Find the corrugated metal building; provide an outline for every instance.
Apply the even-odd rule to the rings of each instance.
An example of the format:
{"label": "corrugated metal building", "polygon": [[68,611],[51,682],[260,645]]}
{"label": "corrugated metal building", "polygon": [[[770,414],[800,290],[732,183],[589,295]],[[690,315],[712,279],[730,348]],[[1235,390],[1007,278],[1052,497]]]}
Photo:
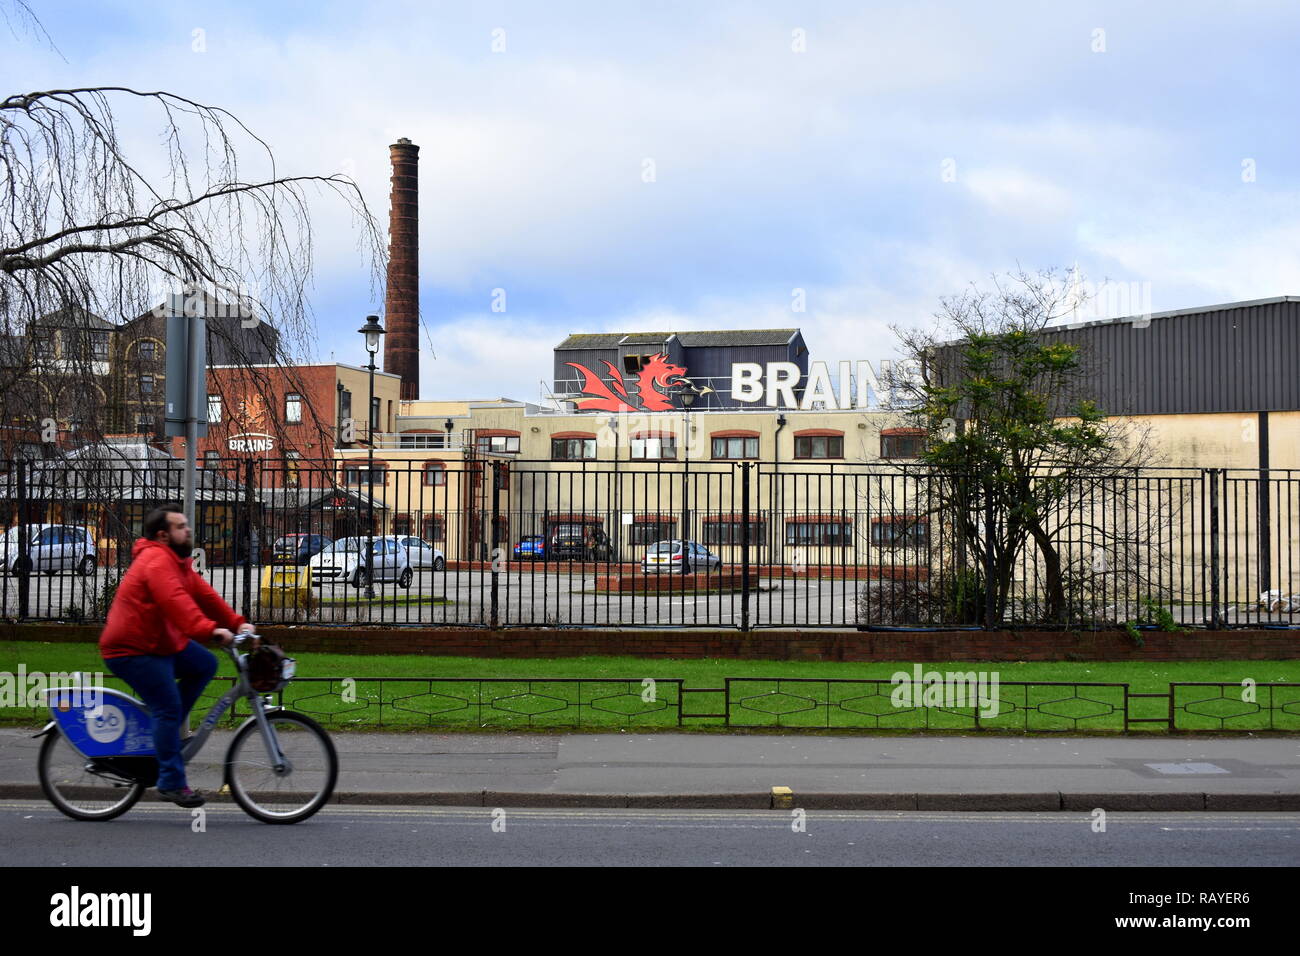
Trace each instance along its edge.
{"label": "corrugated metal building", "polygon": [[1285,296],[1272,298],[1054,327],[1049,331],[1081,346],[1092,380],[1088,386],[1103,408],[1111,414],[1149,415],[1300,410],[1300,297]]}

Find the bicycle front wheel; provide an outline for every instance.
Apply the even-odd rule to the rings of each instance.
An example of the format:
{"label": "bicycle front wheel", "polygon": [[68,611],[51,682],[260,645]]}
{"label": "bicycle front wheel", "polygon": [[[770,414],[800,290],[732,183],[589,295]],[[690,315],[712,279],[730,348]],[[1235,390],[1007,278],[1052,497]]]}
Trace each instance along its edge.
{"label": "bicycle front wheel", "polygon": [[288,764],[285,772],[277,772],[271,762],[258,724],[251,720],[238,731],[226,754],[225,775],[232,798],[246,813],[265,823],[288,824],[304,820],[316,813],[328,800],[335,786],[338,770],[337,754],[330,736],[318,723],[303,714],[277,710],[266,715]]}
{"label": "bicycle front wheel", "polygon": [[127,782],[94,771],[92,761],[78,753],[60,732],[56,730],[45,736],[38,756],[38,777],[43,793],[59,811],[74,819],[85,821],[103,821],[112,819],[124,813],[140,799],[146,787],[138,782]]}

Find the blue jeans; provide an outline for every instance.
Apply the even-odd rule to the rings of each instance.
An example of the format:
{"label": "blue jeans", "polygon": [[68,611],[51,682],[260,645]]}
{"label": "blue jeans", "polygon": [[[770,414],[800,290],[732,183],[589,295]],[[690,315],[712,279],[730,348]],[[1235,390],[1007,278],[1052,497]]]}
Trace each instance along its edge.
{"label": "blue jeans", "polygon": [[135,691],[148,708],[153,722],[154,745],[159,765],[158,789],[177,790],[187,786],[181,750],[180,731],[195,703],[217,670],[218,663],[215,655],[191,639],[186,647],[175,655],[141,655],[107,658],[105,664],[113,674],[122,679]]}

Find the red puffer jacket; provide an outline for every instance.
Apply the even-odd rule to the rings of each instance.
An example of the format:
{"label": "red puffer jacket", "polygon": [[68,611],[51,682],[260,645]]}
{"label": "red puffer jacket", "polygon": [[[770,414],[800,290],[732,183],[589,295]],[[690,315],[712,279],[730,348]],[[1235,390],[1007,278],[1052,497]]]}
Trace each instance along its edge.
{"label": "red puffer jacket", "polygon": [[245,623],[192,567],[191,558],[182,559],[166,544],[141,538],[134,544],[131,565],[120,581],[99,642],[101,656],[105,658],[139,655],[171,655],[181,652],[190,639],[207,643],[217,627],[235,630]]}

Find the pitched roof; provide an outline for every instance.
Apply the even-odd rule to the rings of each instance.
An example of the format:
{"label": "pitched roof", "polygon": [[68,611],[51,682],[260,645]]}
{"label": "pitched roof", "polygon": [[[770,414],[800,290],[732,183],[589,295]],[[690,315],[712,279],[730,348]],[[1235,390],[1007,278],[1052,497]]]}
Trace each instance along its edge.
{"label": "pitched roof", "polygon": [[801,331],[796,328],[780,329],[703,331],[670,332],[594,333],[570,334],[555,350],[601,349],[615,348],[621,345],[649,345],[665,343],[675,335],[684,347],[707,347],[785,345]]}
{"label": "pitched roof", "polygon": [[40,327],[74,327],[99,330],[110,330],[116,328],[113,323],[79,306],[69,305],[45,314],[39,317],[34,324]]}

